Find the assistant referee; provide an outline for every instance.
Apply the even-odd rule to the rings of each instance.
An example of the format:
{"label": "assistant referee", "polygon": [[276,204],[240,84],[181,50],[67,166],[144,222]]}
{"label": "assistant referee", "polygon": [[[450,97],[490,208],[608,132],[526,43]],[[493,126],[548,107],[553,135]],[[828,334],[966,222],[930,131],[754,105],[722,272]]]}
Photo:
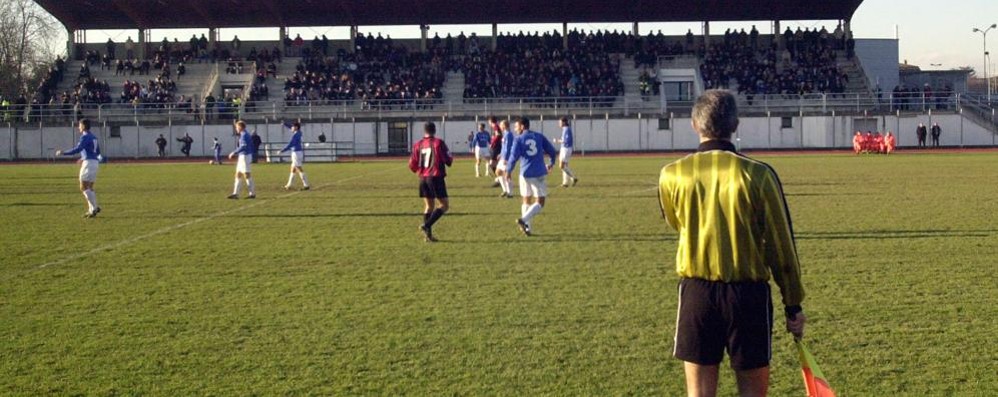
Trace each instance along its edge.
{"label": "assistant referee", "polygon": [[801,308],[804,294],[789,212],[778,176],[770,166],[739,154],[730,140],[739,123],[735,98],[729,91],[709,90],[696,100],[691,123],[700,137],[698,152],[663,167],[659,184],[660,205],[665,219],[679,234],[676,267],[680,280],[674,356],[684,361],[688,396],[716,396],[719,365],[726,349],[736,376],[740,396],[765,396],[768,388],[773,317],[768,279],[773,278],[780,289],[787,319],[787,329],[797,337],[802,337],[806,319]]}

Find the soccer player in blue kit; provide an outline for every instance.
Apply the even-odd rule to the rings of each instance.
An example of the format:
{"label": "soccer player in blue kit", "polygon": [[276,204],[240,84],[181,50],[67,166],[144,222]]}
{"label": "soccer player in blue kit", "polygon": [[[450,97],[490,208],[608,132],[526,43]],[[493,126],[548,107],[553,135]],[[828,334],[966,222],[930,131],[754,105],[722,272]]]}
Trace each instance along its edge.
{"label": "soccer player in blue kit", "polygon": [[78,129],[81,134],[78,144],[72,149],[65,151],[60,150],[56,152],[56,156],[67,155],[81,154],[81,168],[79,173],[80,189],[88,204],[88,210],[84,215],[85,218],[94,218],[101,210],[97,202],[96,194],[93,189],[97,174],[100,161],[102,158],[96,136],[90,132],[90,124],[89,120],[84,118],[79,121],[78,125]]}
{"label": "soccer player in blue kit", "polygon": [[233,193],[226,198],[232,199],[238,199],[240,190],[240,178],[244,179],[248,189],[249,194],[247,198],[252,199],[256,199],[255,190],[255,186],[251,174],[251,163],[254,152],[254,145],[252,144],[251,135],[246,130],[246,123],[241,120],[235,122],[236,133],[239,135],[238,147],[228,155],[229,160],[238,155]]}
{"label": "soccer player in blue kit", "polygon": [[497,179],[502,189],[501,198],[509,198],[513,197],[511,184],[510,173],[511,169],[508,166],[508,162],[509,156],[512,150],[512,146],[516,138],[513,132],[510,130],[509,121],[504,120],[499,123],[502,132],[501,145],[501,149],[498,158],[498,164],[496,168]]}
{"label": "soccer player in blue kit", "polygon": [[310,186],[303,170],[303,164],[304,154],[303,150],[301,126],[299,122],[295,121],[291,125],[292,136],[288,144],[279,153],[291,151],[291,169],[288,181],[284,188],[286,190],[290,190],[296,173],[297,173],[303,184],[303,190],[309,190]]}
{"label": "soccer player in blue kit", "polygon": [[[507,169],[512,170],[516,165],[518,161],[522,160],[520,167],[520,191],[523,201],[521,208],[521,217],[517,219],[517,225],[525,235],[530,236],[532,232],[532,221],[541,211],[544,205],[547,194],[546,177],[550,169],[554,166],[556,151],[552,144],[544,135],[530,130],[530,121],[525,117],[521,117],[516,123],[516,129],[519,136],[514,141],[508,162]],[[550,158],[550,162],[546,165],[543,158],[546,153]]]}
{"label": "soccer player in blue kit", "polygon": [[486,129],[486,125],[483,123],[479,125],[479,129],[473,136],[472,141],[475,159],[475,170],[476,178],[481,176],[480,171],[480,167],[482,163],[482,159],[486,161],[486,175],[489,175],[488,165],[487,163],[490,157],[489,148],[489,144],[491,139],[490,135]]}
{"label": "soccer player in blue kit", "polygon": [[560,118],[560,125],[562,129],[562,135],[560,139],[556,139],[554,143],[561,143],[561,148],[559,154],[558,163],[559,167],[562,171],[563,180],[562,187],[574,186],[578,183],[578,179],[569,168],[569,161],[573,153],[574,141],[574,134],[567,117]]}

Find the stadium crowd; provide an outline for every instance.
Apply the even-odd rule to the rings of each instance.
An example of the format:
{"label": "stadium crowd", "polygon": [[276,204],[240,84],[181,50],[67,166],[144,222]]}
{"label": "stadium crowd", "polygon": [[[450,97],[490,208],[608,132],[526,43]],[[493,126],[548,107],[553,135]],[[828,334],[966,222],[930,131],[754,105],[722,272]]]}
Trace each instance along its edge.
{"label": "stadium crowd", "polygon": [[328,48],[315,39],[313,46],[301,49],[303,57],[294,74],[286,78],[284,84],[286,106],[302,105],[309,101],[360,101],[366,108],[426,105],[431,104],[442,98],[441,90],[444,80],[444,59],[435,53],[424,53],[409,51],[406,47],[394,44],[390,37],[358,36],[355,41],[356,52],[338,51],[335,57],[328,55]]}

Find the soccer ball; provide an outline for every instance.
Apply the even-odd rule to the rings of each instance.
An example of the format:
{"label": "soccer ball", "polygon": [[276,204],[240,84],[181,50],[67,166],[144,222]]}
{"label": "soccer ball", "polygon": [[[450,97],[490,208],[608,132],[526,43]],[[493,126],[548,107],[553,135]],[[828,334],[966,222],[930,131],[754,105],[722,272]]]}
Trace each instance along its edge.
{"label": "soccer ball", "polygon": [[214,160],[209,160],[209,165],[213,165],[215,164]]}

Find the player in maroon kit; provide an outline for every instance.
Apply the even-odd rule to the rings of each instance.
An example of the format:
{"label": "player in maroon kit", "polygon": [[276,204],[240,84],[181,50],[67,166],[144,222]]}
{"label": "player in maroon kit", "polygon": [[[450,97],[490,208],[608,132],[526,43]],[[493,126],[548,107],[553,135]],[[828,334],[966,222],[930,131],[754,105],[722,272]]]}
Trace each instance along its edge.
{"label": "player in maroon kit", "polygon": [[424,137],[413,146],[412,153],[409,163],[410,170],[418,175],[420,179],[419,189],[421,197],[424,201],[424,222],[420,228],[427,242],[437,242],[432,233],[432,227],[444,214],[449,208],[448,196],[445,183],[446,171],[445,166],[452,166],[453,159],[445,143],[435,137],[436,128],[434,123],[428,121],[424,126]]}

